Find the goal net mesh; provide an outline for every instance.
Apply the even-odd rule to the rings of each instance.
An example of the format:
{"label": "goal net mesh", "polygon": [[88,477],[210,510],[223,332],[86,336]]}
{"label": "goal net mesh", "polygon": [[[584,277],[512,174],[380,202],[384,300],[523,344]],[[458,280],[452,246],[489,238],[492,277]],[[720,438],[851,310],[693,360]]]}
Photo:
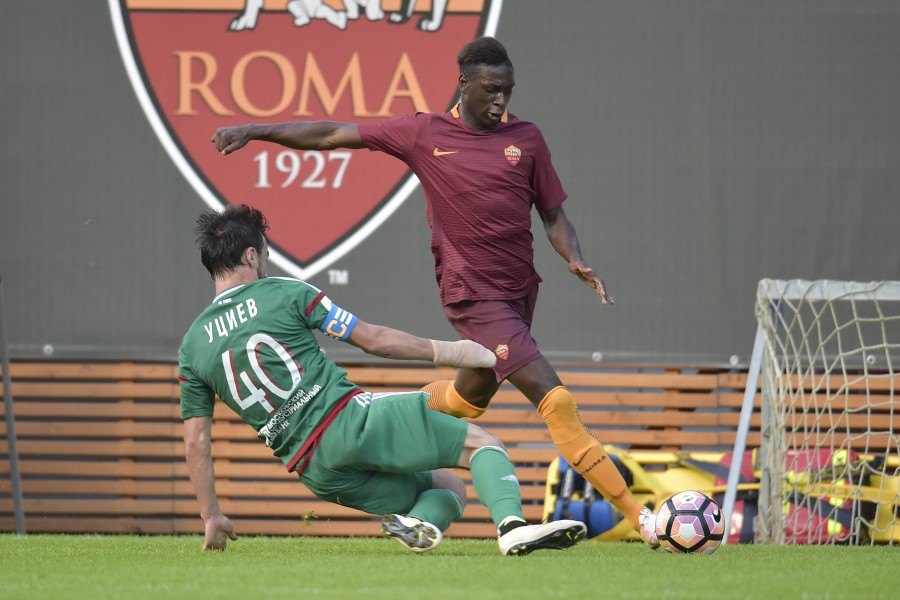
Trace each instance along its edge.
{"label": "goal net mesh", "polygon": [[900,543],[900,395],[900,282],[852,282],[789,280],[764,280],[759,283],[755,311],[765,342],[760,371],[762,398],[762,439],[756,463],[760,478],[759,512],[756,524],[756,542],[771,543],[857,544]]}

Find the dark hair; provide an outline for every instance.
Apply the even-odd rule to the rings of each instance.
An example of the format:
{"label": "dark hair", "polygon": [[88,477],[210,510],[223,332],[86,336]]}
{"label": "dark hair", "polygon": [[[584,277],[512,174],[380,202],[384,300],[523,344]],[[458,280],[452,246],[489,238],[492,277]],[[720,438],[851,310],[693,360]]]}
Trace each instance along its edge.
{"label": "dark hair", "polygon": [[266,219],[262,212],[248,205],[228,205],[223,211],[209,211],[201,214],[197,219],[195,229],[202,262],[214,279],[231,271],[241,264],[241,256],[247,248],[253,247],[262,252],[266,232],[269,227]]}
{"label": "dark hair", "polygon": [[486,66],[492,67],[504,65],[512,67],[512,63],[505,48],[496,38],[484,36],[466,44],[459,52],[457,57],[460,73],[471,78],[479,68]]}

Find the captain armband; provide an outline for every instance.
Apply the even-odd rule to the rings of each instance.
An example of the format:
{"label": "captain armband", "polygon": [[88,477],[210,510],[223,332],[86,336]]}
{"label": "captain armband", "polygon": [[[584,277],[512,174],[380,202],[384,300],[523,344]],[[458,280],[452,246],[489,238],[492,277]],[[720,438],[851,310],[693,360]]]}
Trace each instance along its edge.
{"label": "captain armband", "polygon": [[322,332],[329,336],[339,340],[344,341],[349,337],[358,320],[356,316],[336,305],[332,304],[327,316],[319,328]]}

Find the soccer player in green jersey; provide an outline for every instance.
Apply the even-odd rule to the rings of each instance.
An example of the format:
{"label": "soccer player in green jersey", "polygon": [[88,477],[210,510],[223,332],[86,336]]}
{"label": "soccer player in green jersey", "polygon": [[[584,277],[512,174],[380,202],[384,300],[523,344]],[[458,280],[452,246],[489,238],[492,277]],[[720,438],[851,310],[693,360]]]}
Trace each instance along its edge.
{"label": "soccer player in green jersey", "polygon": [[427,409],[427,392],[371,394],[347,380],[345,371],[322,353],[314,331],[351,344],[371,354],[387,358],[430,361],[445,366],[487,368],[497,362],[493,352],[468,339],[451,342],[420,338],[399,330],[367,323],[333,303],[323,292],[300,280],[267,276],[268,247],[266,218],[256,209],[243,205],[201,214],[196,226],[202,261],[214,280],[216,296],[185,333],[179,353],[179,376],[187,464],[205,525],[204,549],[224,550],[228,539],[237,540],[233,525],[218,507],[211,447],[211,423],[216,395],[253,428],[259,437],[314,494],[325,500],[383,516],[381,531],[415,552],[429,551],[440,543],[443,531],[463,514],[467,488],[459,477],[441,468],[469,468],[478,498],[487,507],[498,530],[498,544],[503,555],[523,555],[540,548],[564,549],[586,537],[585,524],[569,520],[529,526],[522,516],[521,497],[514,469],[499,438],[463,420]]}
{"label": "soccer player in green jersey", "polygon": [[438,381],[427,386],[431,408],[451,415],[475,418],[483,413],[504,379],[522,392],[541,414],[562,457],[619,510],[651,548],[658,548],[654,513],[637,501],[602,445],[582,424],[574,397],[542,353],[530,330],[541,279],[534,267],[531,226],[532,208],[538,212],[550,244],[564,258],[571,273],[596,292],[602,305],[614,304],[603,282],[583,258],[575,229],[562,207],[567,195],[552,164],[548,147],[537,125],[512,115],[507,108],[515,85],[513,65],[503,45],[494,38],[484,36],[465,45],[459,53],[458,104],[445,113],[420,113],[360,124],[319,121],[242,125],[217,129],[212,140],[220,152],[228,155],[256,139],[302,150],[331,150],[337,148],[365,148],[394,156],[406,163],[421,181],[426,198],[436,275],[445,314],[460,336],[494,350],[500,360],[492,368],[462,367],[453,381]]}

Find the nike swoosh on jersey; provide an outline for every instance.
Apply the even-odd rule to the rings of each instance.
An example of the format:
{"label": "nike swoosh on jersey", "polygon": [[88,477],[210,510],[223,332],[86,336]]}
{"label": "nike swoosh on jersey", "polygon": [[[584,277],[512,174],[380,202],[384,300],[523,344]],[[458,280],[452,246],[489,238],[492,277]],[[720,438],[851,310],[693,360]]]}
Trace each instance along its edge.
{"label": "nike swoosh on jersey", "polygon": [[450,154],[454,154],[458,152],[459,151],[442,151],[440,150],[436,147],[434,150],[433,154],[437,157]]}

